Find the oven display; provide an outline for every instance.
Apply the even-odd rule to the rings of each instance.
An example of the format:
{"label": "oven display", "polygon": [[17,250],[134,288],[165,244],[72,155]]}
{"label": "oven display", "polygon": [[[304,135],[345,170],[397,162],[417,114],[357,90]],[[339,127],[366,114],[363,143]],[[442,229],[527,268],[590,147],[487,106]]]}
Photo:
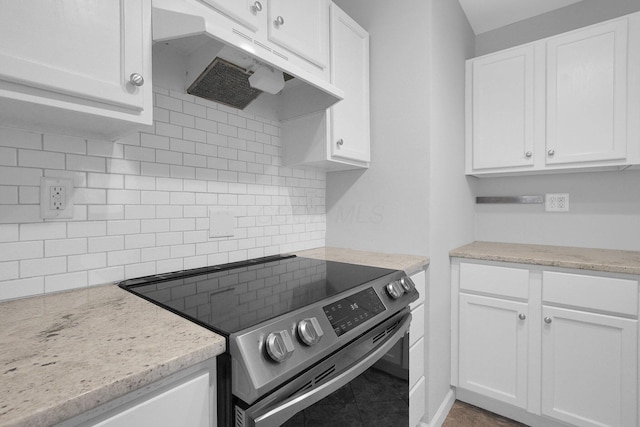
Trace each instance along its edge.
{"label": "oven display", "polygon": [[322,307],[337,336],[340,336],[345,333],[385,310],[384,306],[373,288],[369,288],[365,290],[329,305]]}

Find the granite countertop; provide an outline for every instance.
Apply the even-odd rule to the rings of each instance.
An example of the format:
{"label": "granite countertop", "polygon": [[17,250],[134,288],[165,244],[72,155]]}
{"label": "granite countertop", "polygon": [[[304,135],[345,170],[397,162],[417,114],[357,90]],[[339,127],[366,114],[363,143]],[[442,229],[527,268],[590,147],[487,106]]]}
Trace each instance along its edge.
{"label": "granite countertop", "polygon": [[2,324],[0,335],[0,427],[49,426],[63,421],[181,370],[225,352],[224,338],[125,291],[113,284],[0,303],[0,317]]}
{"label": "granite countertop", "polygon": [[330,247],[319,248],[295,252],[293,254],[303,257],[356,264],[399,270],[403,270],[409,275],[413,274],[421,270],[429,264],[429,258],[422,256],[373,252]]}
{"label": "granite countertop", "polygon": [[607,272],[640,275],[640,252],[619,250],[571,247],[491,242],[475,242],[450,251],[450,257],[468,258],[473,259],[560,267]]}

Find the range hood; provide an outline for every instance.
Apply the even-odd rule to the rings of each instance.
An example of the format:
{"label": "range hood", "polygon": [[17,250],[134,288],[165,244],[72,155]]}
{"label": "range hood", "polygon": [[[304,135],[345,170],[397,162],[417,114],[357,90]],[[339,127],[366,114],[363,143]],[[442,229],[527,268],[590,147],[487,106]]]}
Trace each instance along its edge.
{"label": "range hood", "polygon": [[[324,80],[264,48],[263,44],[230,25],[230,20],[209,9],[206,5],[194,0],[153,0],[153,39],[155,44],[161,43],[179,51],[184,59],[186,67],[186,77],[185,92],[257,114],[268,109],[276,120],[287,120],[324,110],[344,98],[343,91]],[[282,90],[275,95],[268,92],[275,92],[284,85]]]}

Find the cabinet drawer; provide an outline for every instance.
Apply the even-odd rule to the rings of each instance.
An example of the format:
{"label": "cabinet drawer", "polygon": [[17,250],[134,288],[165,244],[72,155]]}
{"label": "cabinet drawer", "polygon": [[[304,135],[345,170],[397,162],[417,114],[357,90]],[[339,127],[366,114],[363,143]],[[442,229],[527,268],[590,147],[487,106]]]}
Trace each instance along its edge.
{"label": "cabinet drawer", "polygon": [[465,263],[461,263],[460,268],[460,289],[463,291],[469,291],[486,293],[515,298],[528,299],[529,271],[524,269],[485,265]]}
{"label": "cabinet drawer", "polygon": [[632,280],[564,273],[543,271],[543,302],[562,304],[599,311],[618,313],[625,315],[638,316],[638,285],[637,281]]}

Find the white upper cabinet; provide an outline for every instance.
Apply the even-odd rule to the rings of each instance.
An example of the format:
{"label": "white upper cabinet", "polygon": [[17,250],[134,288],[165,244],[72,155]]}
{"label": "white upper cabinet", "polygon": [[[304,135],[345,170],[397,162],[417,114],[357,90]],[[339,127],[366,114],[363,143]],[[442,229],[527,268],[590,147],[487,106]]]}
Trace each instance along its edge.
{"label": "white upper cabinet", "polygon": [[329,28],[329,0],[202,0],[252,31],[257,38],[267,40],[274,43],[292,53],[322,69],[326,68],[328,64]]}
{"label": "white upper cabinet", "polygon": [[483,57],[477,60],[467,62],[467,100],[471,123],[467,128],[474,145],[467,147],[472,150],[467,157],[468,169],[478,170],[507,167],[529,168],[533,167],[534,123],[534,45],[527,45]]}
{"label": "white upper cabinet", "polygon": [[328,110],[283,122],[283,139],[285,163],[289,165],[310,165],[317,166],[330,170],[340,170],[364,168],[369,167],[370,157],[370,118],[369,95],[369,34],[344,12],[332,3],[330,7],[331,25],[331,83],[345,91],[345,99],[335,104]]}
{"label": "white upper cabinet", "polygon": [[546,164],[555,164],[612,160],[624,160],[626,156],[627,88],[627,20],[618,20],[551,39],[547,43],[547,143]]}
{"label": "white upper cabinet", "polygon": [[18,2],[3,2],[0,20],[0,125],[19,127],[66,134],[111,138],[125,134],[139,125],[152,123],[151,57],[151,27],[150,0],[139,0],[92,2],[66,0],[47,2],[36,0],[22,0]]}
{"label": "white upper cabinet", "polygon": [[324,68],[328,62],[329,30],[329,0],[269,0],[268,17],[268,36],[270,40],[280,45],[315,64]]}
{"label": "white upper cabinet", "polygon": [[360,165],[369,163],[370,159],[369,65],[369,34],[344,12],[333,4],[331,10],[331,35],[332,39],[331,60],[331,83],[345,90],[345,99],[329,109],[331,135],[329,143],[331,157],[353,162]]}
{"label": "white upper cabinet", "polygon": [[266,0],[259,1],[253,0],[201,0],[205,3],[219,10],[241,24],[255,32],[257,32],[260,27],[266,13],[263,5],[266,5]]}
{"label": "white upper cabinet", "polygon": [[640,47],[640,14],[636,13],[627,16],[467,61],[466,174],[472,175],[550,172],[571,170],[624,168],[639,161],[640,144],[637,139],[640,129],[638,121],[628,119],[638,113],[640,98],[640,57],[636,52]]}

